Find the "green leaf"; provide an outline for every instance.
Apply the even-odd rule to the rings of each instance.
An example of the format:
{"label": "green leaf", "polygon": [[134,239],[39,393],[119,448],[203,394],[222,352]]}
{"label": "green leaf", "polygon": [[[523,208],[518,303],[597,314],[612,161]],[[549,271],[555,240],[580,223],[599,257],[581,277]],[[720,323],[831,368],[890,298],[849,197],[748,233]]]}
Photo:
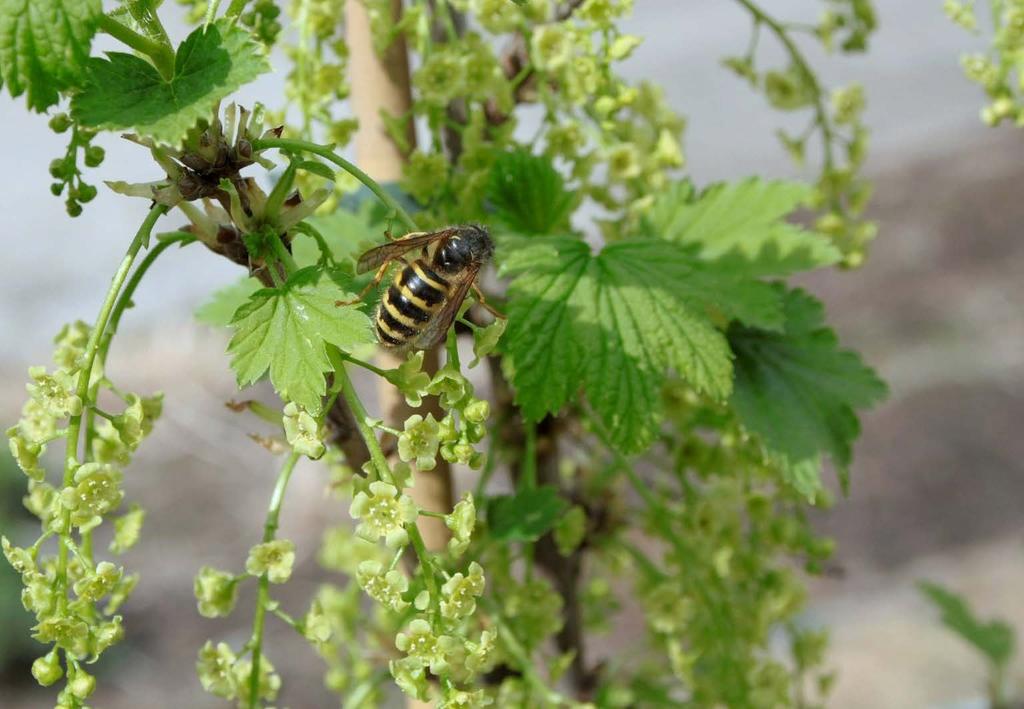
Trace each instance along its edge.
{"label": "green leaf", "polygon": [[27,92],[28,108],[41,112],[58,102],[60,92],[80,85],[83,78],[97,19],[102,11],[100,0],[0,0],[0,77],[5,81],[12,98]]}
{"label": "green leaf", "polygon": [[196,309],[194,315],[202,323],[216,327],[226,327],[230,325],[238,309],[249,300],[252,295],[263,287],[257,279],[250,277],[245,277],[230,285],[216,291],[201,305]]}
{"label": "green leaf", "polygon": [[327,279],[312,283],[304,276],[297,281],[291,281],[280,289],[264,289],[255,293],[236,313],[232,323],[235,333],[228,348],[239,385],[243,386],[258,381],[269,368],[272,383],[283,399],[301,404],[309,411],[319,411],[326,388],[324,373],[332,368],[325,349],[328,343],[348,352],[353,346],[373,342],[369,317],[353,307],[336,307],[335,300],[349,300],[352,296]]}
{"label": "green leaf", "polygon": [[148,61],[131,54],[110,51],[107,59],[93,58],[88,61],[86,86],[73,100],[71,106],[74,117],[84,126],[114,129],[127,129],[160,142],[177,145],[198,120],[211,117],[217,102],[270,68],[263,51],[246,31],[222,20],[204,29],[194,30],[177,50],[173,77],[167,82]]}
{"label": "green leaf", "polygon": [[576,194],[566,189],[562,176],[553,166],[549,158],[533,155],[524,149],[504,153],[497,159],[492,169],[486,197],[494,210],[497,220],[509,230],[523,234],[551,234],[566,231],[569,226],[569,218],[576,204]]}
{"label": "green leaf", "polygon": [[977,618],[967,604],[964,598],[938,585],[928,582],[919,582],[919,589],[932,601],[941,613],[943,624],[977,649],[990,661],[999,668],[1006,665],[1012,657],[1015,647],[1015,633],[1009,625],[999,619],[985,622]]}
{"label": "green leaf", "polygon": [[[715,328],[707,314],[710,306],[730,299],[726,280],[717,291],[703,292],[686,283],[694,265],[682,248],[655,239],[613,243],[595,257],[586,243],[566,237],[532,238],[503,264],[506,270],[522,271],[511,284],[508,296],[509,326],[503,342],[506,367],[516,388],[516,400],[527,417],[536,420],[559,411],[581,388],[610,435],[612,443],[625,452],[640,452],[654,439],[661,416],[661,385],[669,368],[675,370],[695,388],[721,400],[729,396],[732,376],[731,357],[724,335]],[[705,284],[711,281],[711,273],[705,273]]]}
{"label": "green leaf", "polygon": [[784,291],[781,286],[776,286],[784,301],[785,325],[781,333],[735,324],[728,331],[729,342],[735,355],[736,381],[731,403],[745,428],[759,436],[768,450],[787,459],[791,483],[805,494],[818,489],[820,481],[808,479],[808,465],[816,465],[823,454],[829,454],[844,480],[852,456],[851,447],[860,430],[855,410],[868,407],[882,400],[887,392],[886,386],[855,352],[840,349],[834,332],[824,325],[824,309],[820,302],[802,290]]}
{"label": "green leaf", "polygon": [[559,496],[557,489],[551,486],[522,489],[514,495],[506,495],[492,498],[489,504],[487,517],[491,538],[500,541],[535,541],[552,528],[568,507],[568,503]]}
{"label": "green leaf", "polygon": [[783,275],[833,264],[839,261],[841,255],[826,237],[785,221],[785,217],[810,199],[813,189],[806,184],[750,178],[739,182],[715,184],[697,196],[689,183],[676,183],[658,196],[650,211],[645,216],[645,228],[650,234],[694,248],[703,260],[725,262],[736,272],[752,276]]}

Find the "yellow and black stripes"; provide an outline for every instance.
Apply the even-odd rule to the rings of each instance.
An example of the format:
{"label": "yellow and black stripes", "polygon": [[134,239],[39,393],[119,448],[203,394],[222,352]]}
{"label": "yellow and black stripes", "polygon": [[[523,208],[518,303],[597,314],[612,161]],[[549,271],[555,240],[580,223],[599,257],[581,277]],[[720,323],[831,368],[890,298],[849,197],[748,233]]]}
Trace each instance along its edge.
{"label": "yellow and black stripes", "polygon": [[376,320],[376,329],[381,342],[386,346],[399,347],[410,341],[425,328],[433,316],[443,306],[450,284],[420,259],[400,271],[386,292],[378,309]]}

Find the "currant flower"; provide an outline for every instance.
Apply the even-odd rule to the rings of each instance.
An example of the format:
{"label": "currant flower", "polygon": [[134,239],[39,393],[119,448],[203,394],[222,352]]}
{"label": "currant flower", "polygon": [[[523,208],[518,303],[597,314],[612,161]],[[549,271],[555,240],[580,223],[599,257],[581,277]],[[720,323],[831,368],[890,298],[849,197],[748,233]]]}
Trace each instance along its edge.
{"label": "currant flower", "polygon": [[305,638],[315,645],[320,645],[330,640],[333,630],[331,619],[325,611],[323,604],[317,597],[312,603],[302,622],[301,627]]}
{"label": "currant flower", "polygon": [[436,458],[440,442],[438,434],[439,430],[438,422],[434,419],[433,414],[428,414],[426,418],[418,414],[410,416],[405,422],[403,432],[398,439],[398,450],[400,459],[405,462],[414,461],[417,468],[422,471],[433,470],[436,466]]}
{"label": "currant flower", "polygon": [[58,366],[70,371],[78,368],[80,358],[84,354],[91,328],[84,322],[79,320],[72,323],[65,324],[54,340],[56,346],[53,357],[54,361]]}
{"label": "currant flower", "polygon": [[287,441],[294,451],[315,460],[323,456],[326,449],[323,439],[324,435],[324,427],[309,413],[302,407],[293,402],[288,402],[284,408],[283,413],[283,425]]}
{"label": "currant flower", "polygon": [[95,689],[96,685],[95,677],[79,667],[76,667],[73,672],[69,671],[67,688],[74,697],[79,700],[85,699],[91,695]]}
{"label": "currant flower", "polygon": [[445,689],[441,699],[437,706],[442,709],[480,709],[492,705],[494,702],[492,698],[488,696],[484,690],[476,690],[471,692],[450,687]]}
{"label": "currant flower", "polygon": [[15,426],[7,430],[10,451],[20,469],[32,480],[42,482],[45,477],[45,470],[39,463],[39,457],[45,449],[45,445],[34,443],[25,437],[20,427]]}
{"label": "currant flower", "polygon": [[277,584],[286,582],[290,577],[295,559],[295,544],[289,540],[280,539],[255,545],[250,550],[246,563],[246,573],[258,577],[266,573],[270,582]]}
{"label": "currant flower", "polygon": [[484,28],[492,34],[499,34],[515,30],[523,12],[516,3],[505,0],[472,0],[471,6],[473,14]]}
{"label": "currant flower", "polygon": [[553,23],[540,26],[535,29],[531,37],[531,60],[538,69],[550,71],[558,69],[566,65],[572,57],[573,48],[574,44],[572,34],[566,23]]}
{"label": "currant flower", "polygon": [[384,566],[379,561],[369,560],[360,563],[355,579],[369,596],[390,610],[400,612],[409,606],[408,602],[403,599],[403,595],[408,591],[409,585],[408,580],[403,572],[397,569],[384,571]]}
{"label": "currant flower", "polygon": [[77,658],[84,658],[88,652],[89,642],[89,626],[79,618],[68,615],[53,615],[44,619],[33,628],[34,632],[32,637],[42,643],[53,643]]}
{"label": "currant flower", "polygon": [[607,151],[606,157],[608,164],[609,177],[614,180],[623,181],[638,177],[641,172],[640,156],[636,146],[630,143],[620,143]]}
{"label": "currant flower", "polygon": [[422,371],[422,367],[424,355],[424,351],[416,351],[408,356],[406,360],[395,369],[387,372],[384,377],[403,394],[408,405],[413,408],[417,408],[421,405],[423,394],[431,382],[430,375]]}
{"label": "currant flower", "polygon": [[[500,339],[506,330],[508,321],[503,318],[497,318],[489,325],[482,327],[473,330],[473,342],[474,359],[467,365],[471,369],[478,365],[482,359],[494,352]],[[548,140],[550,145],[550,130]]]}
{"label": "currant flower", "polygon": [[424,701],[428,699],[429,684],[426,678],[425,670],[422,664],[414,658],[407,657],[397,660],[392,660],[389,664],[389,669],[398,687],[406,694],[414,698]]}
{"label": "currant flower", "polygon": [[98,564],[93,572],[86,575],[74,583],[73,588],[78,597],[90,602],[96,602],[112,591],[123,575],[123,569],[107,561],[103,561]]}
{"label": "currant flower", "polygon": [[204,690],[214,695],[228,700],[233,699],[237,696],[237,683],[232,669],[237,661],[235,654],[227,644],[222,642],[214,646],[212,642],[208,640],[200,650],[196,666],[198,676]]}
{"label": "currant flower", "polygon": [[108,549],[113,553],[122,554],[138,542],[145,517],[145,511],[137,505],[133,505],[129,511],[114,520],[114,535]]}
{"label": "currant flower", "polygon": [[54,436],[57,430],[57,416],[53,415],[37,400],[30,398],[23,406],[20,419],[17,426],[23,437],[28,441],[38,444],[42,444]]}
{"label": "currant flower", "polygon": [[63,418],[81,414],[83,406],[81,399],[75,392],[76,380],[68,370],[60,369],[55,370],[52,374],[48,374],[45,367],[39,366],[29,367],[29,375],[32,381],[26,387],[30,397],[38,403],[46,413],[56,418]]}
{"label": "currant flower", "polygon": [[205,565],[199,571],[194,580],[194,594],[197,600],[198,612],[204,617],[211,618],[227,616],[231,613],[236,603],[238,592],[238,582],[234,575]]}
{"label": "currant flower", "polygon": [[81,527],[90,524],[95,524],[96,519],[117,508],[125,495],[119,487],[123,477],[121,471],[109,465],[98,463],[87,463],[80,466],[74,474],[74,485],[64,488],[60,494],[61,505],[71,512],[71,524]]}
{"label": "currant flower", "polygon": [[461,555],[469,545],[476,522],[476,512],[474,500],[472,494],[467,492],[463,498],[454,507],[451,513],[445,516],[445,523],[452,533],[452,537],[448,543],[448,551],[455,556]]}
{"label": "currant flower", "polygon": [[[277,696],[282,683],[281,678],[276,672],[268,657],[263,656],[261,660],[257,685],[257,697],[264,700],[273,701]],[[250,684],[249,680],[252,670],[252,663],[249,658],[237,660],[232,668],[239,704],[248,707],[251,703]]]}
{"label": "currant flower", "polygon": [[397,633],[394,645],[401,651],[406,653],[409,659],[415,660],[422,666],[427,666],[433,674],[438,675],[448,670],[448,656],[459,644],[455,638],[447,635],[435,636],[429,622],[419,617],[411,621],[406,632]]}
{"label": "currant flower", "polygon": [[456,572],[442,587],[441,613],[446,618],[454,620],[472,615],[476,608],[476,598],[482,595],[485,587],[485,580],[482,567],[475,561],[470,563],[468,575]]}
{"label": "currant flower", "polygon": [[128,405],[125,410],[111,421],[112,426],[116,430],[121,441],[131,452],[135,450],[146,434],[143,425],[145,418],[145,413],[141,398],[133,394],[128,394],[127,399]]}
{"label": "currant flower", "polygon": [[[424,63],[415,73],[413,81],[419,93],[419,98],[426,104],[440,107],[445,106],[452,100],[463,93],[465,81],[465,66],[461,58],[453,51],[442,50],[431,53]],[[500,0],[503,4],[506,0]]]}
{"label": "currant flower", "polygon": [[388,547],[399,548],[408,543],[408,534],[404,525],[415,522],[418,514],[417,509],[410,497],[400,493],[394,485],[380,481],[375,481],[369,484],[369,492],[361,491],[356,494],[350,506],[350,516],[361,521],[356,529],[356,534],[368,541],[375,541],[383,536]]}
{"label": "currant flower", "polygon": [[486,400],[472,400],[463,410],[463,414],[467,422],[474,424],[481,424],[489,418],[490,410],[490,403]]}
{"label": "currant flower", "polygon": [[446,410],[457,409],[466,397],[472,395],[473,388],[469,381],[464,377],[454,363],[447,363],[435,375],[427,388],[427,393],[439,396],[441,406]]}
{"label": "currant flower", "polygon": [[31,668],[31,672],[33,676],[41,686],[46,687],[51,685],[63,677],[63,669],[56,648],[46,655],[38,658],[34,661]]}
{"label": "currant flower", "polygon": [[462,663],[468,671],[474,674],[488,671],[493,668],[496,658],[496,630],[489,629],[482,631],[479,642],[467,641],[464,646],[466,652]]}

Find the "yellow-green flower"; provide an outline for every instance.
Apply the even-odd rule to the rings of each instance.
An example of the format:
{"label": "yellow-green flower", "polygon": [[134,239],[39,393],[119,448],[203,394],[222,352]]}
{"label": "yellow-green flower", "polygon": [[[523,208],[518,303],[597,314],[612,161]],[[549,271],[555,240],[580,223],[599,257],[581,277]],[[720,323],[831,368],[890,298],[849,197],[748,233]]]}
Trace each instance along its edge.
{"label": "yellow-green flower", "polygon": [[350,516],[361,521],[356,529],[356,534],[369,541],[375,541],[381,537],[385,538],[386,545],[391,548],[398,548],[408,543],[408,535],[404,525],[415,522],[418,512],[411,498],[399,492],[393,485],[379,480],[369,484],[369,491],[360,491],[354,498],[350,507]]}
{"label": "yellow-green flower", "polygon": [[287,581],[291,574],[295,558],[295,544],[289,540],[274,540],[274,541],[258,544],[251,548],[246,563],[246,571],[251,575],[259,577],[266,573],[271,583],[283,583]]}

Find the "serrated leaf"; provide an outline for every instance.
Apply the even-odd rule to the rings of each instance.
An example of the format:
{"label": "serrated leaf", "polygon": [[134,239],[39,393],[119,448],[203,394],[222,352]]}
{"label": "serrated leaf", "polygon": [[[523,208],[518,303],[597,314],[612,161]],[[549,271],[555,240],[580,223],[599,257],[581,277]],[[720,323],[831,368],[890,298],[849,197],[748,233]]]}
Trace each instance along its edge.
{"label": "serrated leaf", "polygon": [[98,17],[102,11],[100,0],[0,0],[0,74],[13,98],[27,92],[28,108],[41,112],[58,102],[60,92],[81,85]]}
{"label": "serrated leaf", "polygon": [[[516,400],[526,416],[535,420],[556,412],[582,389],[609,432],[613,444],[626,452],[640,452],[654,439],[661,416],[661,385],[668,369],[673,369],[697,389],[717,398],[727,398],[731,389],[731,356],[725,339],[708,317],[708,304],[726,293],[697,293],[684,282],[689,270],[686,253],[670,243],[648,240],[619,242],[606,247],[599,255],[592,255],[586,243],[566,237],[535,238],[518,253],[517,266],[530,265],[512,282],[509,291],[509,326],[503,342],[506,367],[516,388]],[[532,259],[524,251],[536,250],[545,257]]]}
{"label": "serrated leaf", "polygon": [[174,75],[169,81],[164,79],[150,63],[130,53],[110,52],[107,59],[93,58],[88,61],[85,87],[71,102],[73,116],[84,126],[126,130],[175,146],[199,120],[211,116],[217,102],[270,68],[263,51],[249,33],[224,21],[219,21],[204,30],[200,27],[190,34],[176,52]]}
{"label": "serrated leaf", "polygon": [[352,299],[352,295],[323,277],[318,283],[310,283],[305,279],[290,282],[280,289],[264,289],[253,294],[248,302],[239,308],[232,322],[235,331],[228,348],[239,385],[243,386],[254,383],[269,369],[271,381],[283,399],[296,402],[311,411],[319,411],[326,388],[325,373],[332,368],[325,349],[328,343],[348,352],[355,346],[373,341],[369,317],[353,307],[336,307],[335,301]]}
{"label": "serrated leaf", "polygon": [[834,332],[824,325],[824,309],[820,302],[802,290],[784,291],[780,285],[775,288],[784,296],[785,326],[781,333],[735,324],[728,331],[729,342],[735,355],[735,388],[730,402],[744,427],[759,436],[769,451],[785,457],[805,479],[797,488],[807,492],[806,468],[798,467],[825,455],[830,456],[843,476],[850,463],[852,442],[859,433],[859,422],[855,411],[873,405],[885,397],[887,388],[874,371],[865,365],[857,354],[840,348]]}
{"label": "serrated leaf", "polygon": [[928,599],[932,601],[941,613],[943,624],[977,649],[996,666],[1004,666],[1013,656],[1015,645],[1015,634],[1011,626],[1000,620],[983,621],[975,616],[964,598],[936,584],[928,582],[920,582],[919,587]]}
{"label": "serrated leaf", "polygon": [[552,234],[565,231],[569,225],[569,218],[576,203],[576,195],[565,187],[563,178],[547,157],[533,155],[524,149],[501,154],[493,166],[487,192],[487,199],[494,211],[497,219],[506,229],[523,234]]}
{"label": "serrated leaf", "polygon": [[195,310],[194,315],[199,322],[216,327],[226,327],[230,325],[235,314],[242,305],[248,302],[253,294],[263,287],[257,279],[250,277],[245,277],[230,285],[220,289],[211,294],[207,300]]}
{"label": "serrated leaf", "polygon": [[711,185],[698,196],[688,182],[674,184],[658,196],[650,211],[645,216],[645,230],[651,234],[693,248],[704,261],[724,262],[735,272],[751,276],[784,275],[836,263],[842,256],[826,237],[785,221],[785,217],[809,200],[812,190],[811,186],[800,183],[750,178],[739,182]]}
{"label": "serrated leaf", "polygon": [[506,495],[493,498],[489,503],[487,519],[491,538],[500,541],[535,541],[547,532],[551,530],[568,507],[568,502],[560,497],[556,488],[548,485],[520,490],[514,495]]}

